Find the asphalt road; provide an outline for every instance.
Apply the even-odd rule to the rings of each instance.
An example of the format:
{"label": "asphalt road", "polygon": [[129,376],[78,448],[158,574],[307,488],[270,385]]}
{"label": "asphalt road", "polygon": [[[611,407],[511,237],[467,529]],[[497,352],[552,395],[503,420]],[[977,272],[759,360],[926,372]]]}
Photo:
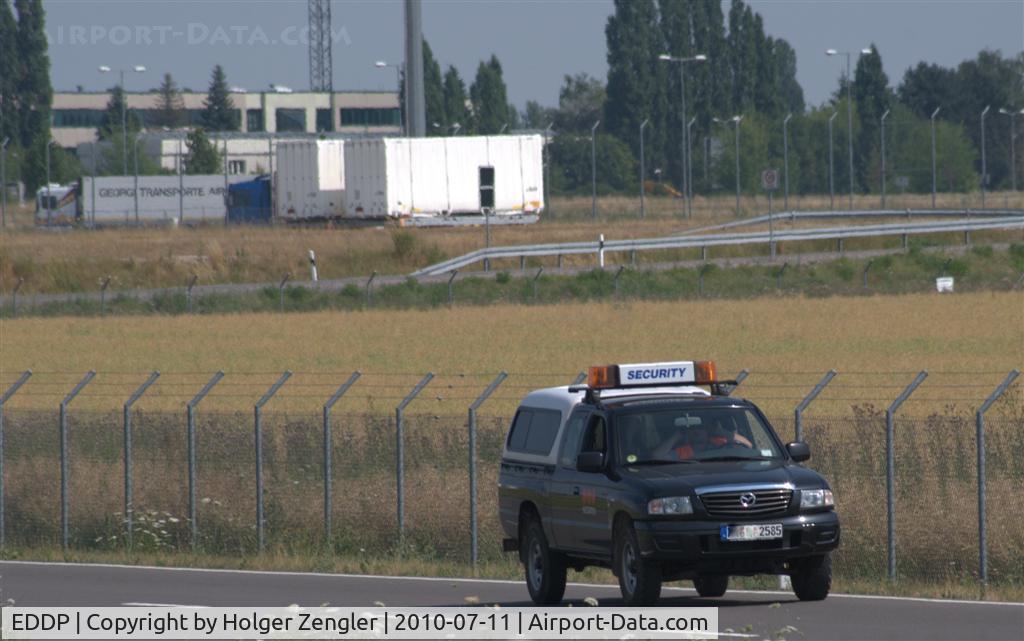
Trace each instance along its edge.
{"label": "asphalt road", "polygon": [[[244,606],[371,606],[382,603],[391,606],[460,606],[471,603],[531,606],[524,583],[511,581],[208,570],[28,562],[0,562],[0,603],[22,606],[71,606],[90,607],[132,605]],[[730,591],[721,599],[699,599],[691,589],[666,587],[660,604],[682,607],[718,606],[722,639],[738,638],[806,640],[968,640],[975,639],[1024,640],[1024,604],[833,595],[823,602],[801,603],[789,592]],[[617,586],[570,584],[566,596],[567,602],[582,605],[583,598],[595,597],[603,607],[620,604]]]}

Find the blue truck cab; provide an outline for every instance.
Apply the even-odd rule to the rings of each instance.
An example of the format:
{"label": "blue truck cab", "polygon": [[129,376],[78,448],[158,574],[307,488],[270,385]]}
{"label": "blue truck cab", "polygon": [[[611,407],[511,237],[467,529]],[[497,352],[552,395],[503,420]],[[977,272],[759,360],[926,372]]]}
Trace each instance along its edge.
{"label": "blue truck cab", "polygon": [[261,175],[252,180],[230,184],[228,188],[228,222],[234,224],[270,224],[272,220],[272,184],[270,175]]}
{"label": "blue truck cab", "polygon": [[730,576],[789,574],[795,594],[802,600],[824,600],[832,586],[830,552],[840,544],[840,526],[830,487],[822,476],[802,465],[811,455],[804,442],[783,443],[760,410],[749,401],[727,395],[736,383],[717,379],[713,361],[682,361],[593,367],[585,385],[536,390],[526,396],[515,415],[505,443],[499,477],[499,506],[505,550],[519,554],[531,599],[540,606],[561,602],[569,568],[609,567],[618,578],[623,600],[630,606],[650,605],[658,600],[663,582],[690,579],[700,596],[715,597],[725,594]]}

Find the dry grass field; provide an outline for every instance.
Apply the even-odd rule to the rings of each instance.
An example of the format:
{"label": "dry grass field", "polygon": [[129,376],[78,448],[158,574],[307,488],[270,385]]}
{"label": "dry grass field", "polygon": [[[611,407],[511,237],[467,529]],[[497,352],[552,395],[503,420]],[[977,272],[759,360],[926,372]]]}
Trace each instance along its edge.
{"label": "dry grass field", "polygon": [[[437,261],[481,248],[485,242],[482,228],[398,229],[391,226],[375,228],[228,228],[213,226],[191,229],[128,229],[44,231],[32,228],[30,212],[24,211],[0,238],[0,291],[9,292],[21,277],[25,279],[21,293],[77,292],[98,290],[101,279],[112,276],[111,291],[132,288],[181,287],[195,274],[199,283],[278,281],[287,272],[296,280],[308,279],[307,251],[316,251],[322,279],[367,275],[374,271],[387,274],[406,273]],[[493,226],[492,244],[505,245],[593,240],[602,233],[609,239],[659,236],[735,219],[734,201],[727,196],[695,197],[693,219],[681,218],[682,201],[663,197],[647,198],[648,218],[638,221],[638,198],[611,196],[599,199],[599,220],[591,220],[589,197],[556,198],[541,223],[527,226]],[[790,206],[804,210],[829,208],[828,197],[793,198]],[[990,194],[988,205],[1024,207],[1024,195]],[[894,197],[889,207],[930,207],[930,196]],[[975,196],[943,195],[939,207],[979,206]],[[767,212],[767,200],[763,197],[744,199],[743,217]],[[856,198],[856,208],[873,208],[880,205],[876,196]],[[581,261],[592,262],[592,257],[569,259],[569,264]],[[846,199],[837,200],[836,208],[846,208]],[[738,250],[716,249],[717,256]],[[624,256],[611,256],[612,260],[626,260]]]}
{"label": "dry grass field", "polygon": [[[199,520],[203,551],[244,558],[254,549],[252,405],[283,369],[296,373],[266,408],[264,445],[268,535],[273,555],[317,557],[322,552],[319,405],[356,368],[367,374],[335,409],[334,542],[321,564],[337,553],[367,572],[394,551],[394,406],[426,370],[439,375],[409,408],[406,442],[407,558],[461,562],[468,548],[465,408],[496,372],[506,369],[511,377],[483,410],[479,437],[481,549],[485,559],[507,572],[499,553],[494,486],[503,432],[516,403],[529,388],[565,382],[588,364],[692,357],[717,359],[721,373],[753,372],[740,391],[768,412],[784,439],[792,435],[792,408],[826,369],[836,368],[840,374],[807,414],[804,432],[814,454],[811,463],[831,480],[847,526],[835,568],[840,581],[854,584],[884,577],[884,421],[879,413],[922,368],[930,371],[929,379],[901,411],[897,429],[897,522],[900,576],[933,586],[971,585],[976,556],[972,410],[1011,369],[1024,364],[1024,294],[1002,293],[811,299],[797,297],[757,300],[464,308],[454,310],[180,317],[7,320],[0,323],[0,385],[6,386],[25,368],[37,373],[7,407],[8,536],[14,546],[53,546],[58,539],[59,492],[55,408],[64,394],[90,367],[100,374],[70,407],[72,536],[75,547],[99,552],[123,549],[120,405],[150,369],[165,372],[135,411],[135,478],[139,550],[163,555],[187,548],[183,403],[219,368],[228,375],[199,410]],[[1021,383],[989,415],[989,517],[991,572],[997,586],[1019,586],[1024,541],[1014,500],[1024,478]]]}
{"label": "dry grass field", "polygon": [[115,409],[152,369],[165,373],[142,403],[150,408],[180,407],[215,370],[228,375],[208,402],[210,407],[233,410],[250,406],[284,369],[297,372],[273,402],[281,408],[312,409],[356,368],[367,374],[352,395],[378,397],[378,406],[391,407],[427,370],[439,374],[420,409],[439,413],[463,412],[467,400],[502,369],[512,375],[491,406],[495,411],[511,409],[523,389],[567,382],[591,363],[713,357],[724,375],[751,370],[742,391],[772,411],[788,411],[828,368],[836,368],[841,374],[814,407],[847,413],[854,403],[887,404],[917,371],[927,369],[933,373],[916,397],[930,401],[930,407],[976,405],[1010,369],[1024,365],[1024,296],[1019,291],[963,294],[813,298],[787,297],[742,301],[578,303],[549,306],[501,306],[447,309],[208,316],[19,319],[0,322],[1,385],[9,384],[25,368],[38,372],[26,389],[11,401],[17,406],[52,407],[89,368],[100,373],[75,406]]}

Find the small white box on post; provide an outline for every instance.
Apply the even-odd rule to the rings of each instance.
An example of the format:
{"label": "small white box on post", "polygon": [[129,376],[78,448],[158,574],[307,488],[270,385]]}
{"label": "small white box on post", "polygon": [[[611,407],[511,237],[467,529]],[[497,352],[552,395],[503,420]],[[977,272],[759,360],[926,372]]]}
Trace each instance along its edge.
{"label": "small white box on post", "polygon": [[938,293],[950,292],[954,291],[954,277],[937,277],[936,280],[936,289]]}

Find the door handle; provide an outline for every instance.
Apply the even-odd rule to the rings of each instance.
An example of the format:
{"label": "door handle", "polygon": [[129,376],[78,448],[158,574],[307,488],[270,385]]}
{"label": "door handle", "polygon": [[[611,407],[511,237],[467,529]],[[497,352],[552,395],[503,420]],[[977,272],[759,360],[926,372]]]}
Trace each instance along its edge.
{"label": "door handle", "polygon": [[575,496],[579,496],[580,494],[580,490],[579,486],[574,486],[573,489],[573,495]]}

